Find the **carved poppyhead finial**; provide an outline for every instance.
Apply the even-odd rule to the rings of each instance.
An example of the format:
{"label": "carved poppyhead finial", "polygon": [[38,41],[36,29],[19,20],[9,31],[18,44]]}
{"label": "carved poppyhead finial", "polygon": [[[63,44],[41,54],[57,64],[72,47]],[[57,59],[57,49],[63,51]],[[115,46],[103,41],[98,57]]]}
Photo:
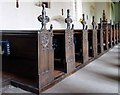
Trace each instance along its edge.
{"label": "carved poppyhead finial", "polygon": [[70,24],[72,23],[72,19],[70,17],[70,11],[71,10],[67,9],[67,18],[65,19],[65,23],[67,23],[67,29],[70,29]]}
{"label": "carved poppyhead finial", "polygon": [[110,20],[110,25],[112,25],[112,20]]}
{"label": "carved poppyhead finial", "polygon": [[43,11],[45,8],[45,4],[42,4]]}
{"label": "carved poppyhead finial", "polygon": [[42,28],[40,28],[46,30],[46,23],[50,22],[49,21],[49,17],[47,15],[46,17],[45,4],[43,4],[42,7],[43,8],[42,11],[42,15],[39,16],[38,19],[41,23],[42,24]]}
{"label": "carved poppyhead finial", "polygon": [[92,20],[92,25],[94,30],[95,28],[95,24],[96,24],[94,20],[95,18],[93,15]]}
{"label": "carved poppyhead finial", "polygon": [[85,19],[85,14],[82,14],[83,18],[84,21]]}
{"label": "carved poppyhead finial", "polygon": [[74,24],[72,24],[72,29],[71,27],[72,31],[74,28]]}
{"label": "carved poppyhead finial", "polygon": [[102,28],[102,18],[100,18],[100,28]]}
{"label": "carved poppyhead finial", "polygon": [[102,18],[100,18],[100,23],[102,23]]}
{"label": "carved poppyhead finial", "polygon": [[103,21],[107,20],[106,19],[105,10],[103,10]]}
{"label": "carved poppyhead finial", "polygon": [[83,19],[81,23],[82,23],[83,27],[84,30],[85,28],[86,23],[85,19],[85,15],[83,13],[82,17],[83,15]]}
{"label": "carved poppyhead finial", "polygon": [[67,17],[70,17],[70,11],[71,10],[67,9]]}
{"label": "carved poppyhead finial", "polygon": [[95,17],[93,16],[92,18],[94,23],[94,21]]}
{"label": "carved poppyhead finial", "polygon": [[53,29],[53,25],[51,23],[50,28],[51,31]]}

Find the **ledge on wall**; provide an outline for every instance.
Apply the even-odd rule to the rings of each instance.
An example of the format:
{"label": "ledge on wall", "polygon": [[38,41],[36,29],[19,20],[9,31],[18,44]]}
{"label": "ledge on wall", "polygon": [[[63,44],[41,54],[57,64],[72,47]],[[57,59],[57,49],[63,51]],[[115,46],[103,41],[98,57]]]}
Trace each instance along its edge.
{"label": "ledge on wall", "polygon": [[65,17],[61,15],[56,15],[58,16],[53,16],[51,19],[51,21],[54,20],[58,22],[64,23],[65,21]]}

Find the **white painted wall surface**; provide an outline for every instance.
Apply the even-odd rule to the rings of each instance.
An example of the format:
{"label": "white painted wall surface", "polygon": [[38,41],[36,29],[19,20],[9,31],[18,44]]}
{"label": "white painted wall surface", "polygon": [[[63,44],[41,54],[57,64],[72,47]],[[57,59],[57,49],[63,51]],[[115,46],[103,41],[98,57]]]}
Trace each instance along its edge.
{"label": "white painted wall surface", "polygon": [[86,15],[88,15],[88,21],[86,18],[87,25],[88,23],[88,28],[92,28],[91,21],[92,23],[92,16],[95,16],[95,20],[97,23],[100,22],[100,18],[102,17],[103,10],[107,11],[106,12],[106,17],[109,23],[111,16],[110,10],[111,12],[110,7],[110,2],[83,2],[83,13]]}
{"label": "white painted wall surface", "polygon": [[[16,8],[14,0],[11,1],[13,2],[9,2],[6,0],[6,2],[0,2],[0,30],[40,30],[41,26],[40,22],[37,19],[37,17],[41,14],[42,8],[40,7],[35,6],[35,1],[37,1],[38,0],[33,0],[30,2],[28,2],[28,0],[25,2],[20,2],[24,0],[20,0],[19,3],[20,7],[18,8]],[[87,25],[88,23],[88,28],[92,28],[91,21],[92,23],[92,16],[94,15],[96,19],[96,22],[99,22],[99,18],[102,17],[102,12],[105,8],[108,21],[109,21],[110,17],[110,3],[102,2],[104,3],[96,2],[84,2],[82,3],[78,0],[75,1],[77,1],[77,10],[74,9],[74,3],[73,3],[75,0],[68,0],[71,2],[66,1],[65,3],[63,0],[58,2],[55,2],[52,0],[51,7],[50,9],[46,9],[47,13],[47,14],[50,18],[50,19],[54,17],[55,16],[60,16],[62,14],[61,9],[64,9],[64,13],[63,17],[66,18],[66,13],[67,9],[70,9],[71,18],[73,19],[73,23],[75,24],[75,29],[79,29],[82,28],[82,24],[79,21],[80,18],[82,18],[82,14],[88,15],[88,19],[86,19]],[[64,29],[66,28],[66,24],[64,22],[60,22],[53,20],[47,24],[47,28],[49,28],[50,24],[53,24],[53,29]],[[75,19],[75,11],[76,11],[77,11],[77,15],[77,19]]]}
{"label": "white painted wall surface", "polygon": [[[15,3],[16,2],[1,2],[0,5],[0,30],[39,30],[41,28],[41,24],[40,23],[37,19],[37,17],[41,14],[42,8],[40,7],[35,6],[34,2],[19,2],[19,8],[16,8]],[[71,2],[53,2],[51,3],[51,7],[50,9],[46,9],[47,13],[47,14],[50,18],[50,19],[55,16],[62,15],[61,9],[64,9],[64,14],[63,16],[65,19],[66,15],[67,9],[70,9],[71,18],[74,19],[73,4],[75,3]],[[59,29],[66,28],[66,25],[63,21],[63,23],[55,21],[51,21],[47,24],[47,28],[49,28],[49,26],[52,22],[53,26],[53,29]]]}

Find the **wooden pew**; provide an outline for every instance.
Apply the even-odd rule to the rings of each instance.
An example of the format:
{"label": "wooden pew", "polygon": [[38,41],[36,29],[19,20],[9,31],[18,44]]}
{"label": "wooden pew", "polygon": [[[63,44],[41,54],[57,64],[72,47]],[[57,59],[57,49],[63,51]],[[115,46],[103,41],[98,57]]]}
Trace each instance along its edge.
{"label": "wooden pew", "polygon": [[[9,56],[4,54],[3,53],[2,60],[2,64],[3,76],[7,76],[6,78],[12,79],[11,82],[12,84],[17,86],[18,84],[22,86],[23,89],[26,89],[26,87],[31,86],[35,89],[39,88],[38,87],[38,48],[38,38],[37,40],[38,35],[36,31],[36,33],[32,31],[14,31],[10,30],[12,31],[3,31],[2,37],[2,41],[9,41],[10,45],[10,50],[11,52]],[[35,90],[32,92],[36,92]],[[28,89],[32,90],[31,88]],[[23,86],[24,83],[24,88]],[[5,78],[4,80],[6,80]]]}
{"label": "wooden pew", "polygon": [[120,23],[118,23],[118,43],[120,43]]}
{"label": "wooden pew", "polygon": [[112,48],[113,47],[112,40],[112,33],[113,35],[112,31],[113,33],[112,28],[112,22],[111,19],[109,24],[108,22],[108,29],[109,33],[108,31],[109,38],[108,36],[109,40],[108,38],[109,45],[109,48]]}
{"label": "wooden pew", "polygon": [[82,20],[83,29],[82,30],[78,29],[79,30],[74,30],[74,34],[75,46],[75,55],[76,67],[79,66],[81,65],[79,64],[84,64],[88,62],[89,58],[88,57],[88,35],[87,26],[85,20],[84,13],[83,16],[83,22]]}
{"label": "wooden pew", "polygon": [[[71,29],[70,27],[71,22],[72,24],[72,19],[71,19],[69,14],[69,10],[67,10],[67,19],[66,17],[65,21],[67,24],[67,29],[63,30],[53,30],[53,35],[54,33],[53,40],[53,44],[55,48],[54,51],[54,60],[55,58],[54,64],[55,64],[54,66],[55,70],[63,70],[63,72],[68,74],[74,71],[75,69],[75,55],[74,46],[73,31],[73,24]],[[60,74],[55,74],[58,75]]]}
{"label": "wooden pew", "polygon": [[92,22],[93,29],[88,29],[88,42],[89,46],[88,44],[89,48],[89,57],[94,58],[98,57],[97,56],[97,32],[96,28],[97,28],[96,24],[94,20],[94,16],[93,15]]}
{"label": "wooden pew", "polygon": [[97,34],[97,38],[98,48],[97,52],[98,50],[98,55],[103,54],[104,50],[103,49],[103,30],[102,23],[102,19],[100,17],[100,23],[98,25]]}
{"label": "wooden pew", "polygon": [[119,25],[118,27],[119,24],[117,22],[115,25],[115,29],[116,35],[115,36],[116,44],[118,44],[118,29]]}
{"label": "wooden pew", "polygon": [[46,16],[45,5],[43,5],[42,15],[39,16],[38,19],[41,23],[42,27],[40,31],[27,31],[19,30],[13,31],[15,30],[7,31],[3,31],[2,40],[10,43],[10,54],[8,55],[3,55],[3,74],[10,77],[11,78],[10,83],[15,86],[35,93],[39,93],[45,88],[49,85],[55,82],[60,77],[66,74],[71,74],[75,69],[75,54],[73,34],[73,28],[74,28],[73,24],[71,29],[72,18],[71,20],[69,13],[69,10],[67,10],[67,19],[66,17],[65,21],[67,24],[67,28],[64,30],[52,30],[52,25],[50,26],[50,30],[46,30],[46,24],[49,20],[49,16]]}
{"label": "wooden pew", "polygon": [[[61,76],[70,74],[75,71],[76,67],[81,66],[79,65],[87,63],[90,61],[90,57],[96,58],[98,53],[99,54],[103,53],[103,30],[104,32],[104,42],[106,43],[105,47],[107,50],[108,41],[112,41],[110,37],[113,39],[111,32],[108,33],[107,22],[104,20],[100,19],[100,22],[99,27],[96,31],[96,27],[95,23],[94,18],[93,16],[93,23],[92,21],[93,29],[89,30],[87,28],[84,15],[83,13],[83,19],[82,23],[83,25],[83,29],[74,30],[73,24],[71,29],[72,18],[71,20],[69,13],[69,10],[67,10],[67,19],[66,17],[65,21],[67,24],[67,28],[62,30],[53,30],[52,24],[50,27],[50,31],[46,29],[46,24],[49,20],[49,16],[46,16],[45,5],[43,5],[42,15],[39,16],[38,19],[41,23],[42,27],[40,31],[10,31],[3,31],[2,40],[8,42],[10,45],[10,53],[6,53],[6,51],[3,55],[3,74],[9,76],[11,79],[10,83],[15,86],[38,94],[47,86],[54,82],[56,80]],[[111,31],[111,27],[108,30]],[[113,28],[115,32],[115,27]],[[115,33],[114,36],[115,38]]]}
{"label": "wooden pew", "polygon": [[114,47],[116,45],[115,40],[115,25],[113,23],[112,28],[113,33],[112,40],[113,43],[112,43]]}
{"label": "wooden pew", "polygon": [[66,53],[65,51],[66,57],[67,69],[67,73],[70,73],[74,71],[75,69],[75,52],[74,39],[73,32],[74,32],[73,28],[74,30],[74,25],[72,24],[72,29],[70,26],[71,22],[72,23],[72,19],[70,18],[69,9],[67,11],[67,19],[66,17],[65,21],[67,24],[67,29],[65,31],[65,49]]}
{"label": "wooden pew", "polygon": [[53,30],[54,34],[53,32],[53,41],[54,55],[54,67],[55,73],[54,71],[55,77],[56,78],[62,75],[66,72],[66,67],[65,52],[65,34],[64,30]]}
{"label": "wooden pew", "polygon": [[102,23],[103,29],[103,37],[104,41],[103,39],[104,50],[108,50],[109,46],[108,48],[108,26],[106,17],[105,12],[105,10],[103,10],[103,16],[101,17],[103,17],[102,21],[103,25]]}
{"label": "wooden pew", "polygon": [[45,5],[43,5],[42,15],[39,16],[38,19],[42,24],[42,27],[40,31],[3,31],[2,40],[4,41],[8,41],[10,44],[10,51],[11,51],[10,55],[7,55],[3,54],[3,59],[2,57],[3,63],[2,61],[3,74],[5,74],[12,78],[11,80],[11,84],[17,87],[36,93],[40,93],[43,88],[49,84],[54,80],[54,52],[52,46],[52,38],[53,36],[52,27],[51,25],[49,32],[46,28],[46,24],[49,20],[49,19],[46,15],[45,9]]}

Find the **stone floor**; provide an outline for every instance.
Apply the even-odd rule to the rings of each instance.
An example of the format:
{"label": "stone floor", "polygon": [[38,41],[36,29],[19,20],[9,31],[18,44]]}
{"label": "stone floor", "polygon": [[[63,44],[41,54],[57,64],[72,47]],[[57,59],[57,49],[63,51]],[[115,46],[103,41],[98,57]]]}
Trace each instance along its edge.
{"label": "stone floor", "polygon": [[31,93],[26,91],[25,91],[19,88],[14,87],[10,85],[8,85],[8,86],[3,88],[2,91],[4,93]]}
{"label": "stone floor", "polygon": [[44,93],[118,93],[118,69],[120,66],[118,63],[118,60],[120,64],[120,57],[119,55],[118,57],[118,53],[120,56],[120,46],[120,44],[118,48],[118,46],[116,46],[108,52],[99,58],[92,62],[90,64],[83,68],[77,71],[77,72],[66,78],[51,88],[43,92]]}
{"label": "stone floor", "polygon": [[[118,56],[120,53],[120,47],[116,46],[108,52],[85,67],[79,70],[75,73],[61,81],[54,86],[43,92],[44,93],[118,93],[118,69],[120,66],[120,65],[118,61],[120,61],[120,56]],[[7,93],[30,93],[21,89],[13,87],[14,86],[9,86],[6,88],[4,88],[4,92]]]}

